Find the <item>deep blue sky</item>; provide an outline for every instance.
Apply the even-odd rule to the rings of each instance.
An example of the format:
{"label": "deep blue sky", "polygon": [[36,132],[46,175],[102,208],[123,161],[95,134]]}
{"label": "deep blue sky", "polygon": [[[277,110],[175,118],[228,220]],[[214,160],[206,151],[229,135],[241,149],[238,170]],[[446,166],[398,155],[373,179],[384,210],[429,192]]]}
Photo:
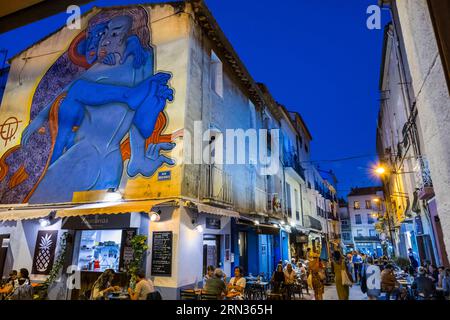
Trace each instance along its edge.
{"label": "deep blue sky", "polygon": [[[375,138],[378,107],[378,86],[383,34],[383,30],[369,30],[366,26],[366,10],[369,5],[376,4],[377,0],[354,0],[348,1],[326,0],[317,1],[305,0],[206,0],[207,4],[230,41],[255,80],[266,84],[276,100],[283,104],[290,110],[300,112],[313,136],[312,150],[312,160],[330,160],[365,155],[369,156],[352,160],[331,162],[325,161],[318,162],[321,169],[333,169],[339,181],[338,190],[341,195],[346,195],[352,186],[364,186],[379,183],[370,175],[368,167],[376,161]],[[7,48],[9,58],[62,26],[67,18],[65,12],[43,20],[0,35],[0,48]],[[82,7],[83,12],[95,6],[103,6],[156,1],[116,0],[98,0]],[[382,27],[389,21],[389,14],[383,10]]]}

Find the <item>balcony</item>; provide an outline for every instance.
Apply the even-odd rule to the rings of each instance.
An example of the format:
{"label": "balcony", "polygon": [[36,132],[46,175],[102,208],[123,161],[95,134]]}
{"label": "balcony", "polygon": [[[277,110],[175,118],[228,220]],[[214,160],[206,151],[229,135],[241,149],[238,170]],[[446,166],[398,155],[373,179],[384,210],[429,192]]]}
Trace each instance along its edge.
{"label": "balcony", "polygon": [[208,202],[214,202],[218,204],[227,205],[233,205],[232,186],[232,181],[231,176],[219,168],[214,165],[205,165],[202,169],[202,195],[203,201]]}
{"label": "balcony", "polygon": [[292,168],[304,181],[305,179],[305,169],[301,166],[298,158],[296,154],[289,152],[285,152],[284,155],[283,159],[284,165],[286,168]]}
{"label": "balcony", "polygon": [[414,169],[415,173],[416,182],[417,180],[418,198],[421,200],[427,200],[431,199],[434,195],[434,191],[431,177],[427,158],[423,156],[419,156],[416,160],[416,164]]}
{"label": "balcony", "polygon": [[355,236],[354,239],[354,241],[367,242],[376,242],[380,241],[379,236]]}

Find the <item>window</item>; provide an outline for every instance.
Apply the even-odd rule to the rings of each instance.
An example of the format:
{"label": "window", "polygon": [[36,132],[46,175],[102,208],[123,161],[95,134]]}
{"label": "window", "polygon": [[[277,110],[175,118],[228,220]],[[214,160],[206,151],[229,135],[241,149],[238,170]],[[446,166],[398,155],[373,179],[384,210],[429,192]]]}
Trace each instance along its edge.
{"label": "window", "polygon": [[346,220],[341,220],[341,225],[346,226],[348,226],[348,221]]}
{"label": "window", "polygon": [[355,217],[355,224],[362,224],[361,216],[360,214],[356,214]]}
{"label": "window", "polygon": [[287,182],[286,185],[286,192],[287,208],[287,212],[289,217],[292,217],[292,211],[291,194],[291,189],[289,184]]}
{"label": "window", "polygon": [[80,249],[78,257],[78,266],[80,270],[102,272],[108,269],[112,269],[117,272],[119,271],[120,253],[122,237],[122,230],[85,230],[81,232]]}
{"label": "window", "polygon": [[369,224],[373,224],[375,222],[375,218],[372,213],[369,213],[367,216],[368,225]]}
{"label": "window", "polygon": [[296,217],[297,221],[301,220],[300,219],[300,211],[299,198],[299,194],[298,190],[294,188],[295,205]]}
{"label": "window", "polygon": [[211,88],[221,97],[223,97],[223,66],[221,61],[215,53],[214,51],[211,51]]}
{"label": "window", "polygon": [[369,235],[372,237],[376,237],[377,235],[377,234],[376,230],[372,229],[369,230]]}
{"label": "window", "polygon": [[350,234],[346,232],[341,234],[343,235],[342,236],[343,240],[348,241],[350,240]]}
{"label": "window", "polygon": [[367,209],[371,209],[371,200],[365,200],[365,208]]}
{"label": "window", "polygon": [[354,201],[354,206],[353,206],[355,210],[361,209],[360,208],[360,202],[358,201]]}
{"label": "window", "polygon": [[363,235],[363,229],[357,229],[357,235],[358,237],[362,237]]}

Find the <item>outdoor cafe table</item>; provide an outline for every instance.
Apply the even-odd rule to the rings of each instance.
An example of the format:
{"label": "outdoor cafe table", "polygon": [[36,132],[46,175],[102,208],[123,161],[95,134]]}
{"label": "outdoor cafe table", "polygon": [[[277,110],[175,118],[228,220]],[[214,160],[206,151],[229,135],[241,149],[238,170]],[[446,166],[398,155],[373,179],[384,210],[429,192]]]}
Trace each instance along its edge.
{"label": "outdoor cafe table", "polygon": [[246,289],[252,294],[256,294],[258,295],[263,299],[267,298],[266,297],[266,292],[268,288],[269,284],[269,282],[261,281],[248,281],[246,284],[249,288]]}

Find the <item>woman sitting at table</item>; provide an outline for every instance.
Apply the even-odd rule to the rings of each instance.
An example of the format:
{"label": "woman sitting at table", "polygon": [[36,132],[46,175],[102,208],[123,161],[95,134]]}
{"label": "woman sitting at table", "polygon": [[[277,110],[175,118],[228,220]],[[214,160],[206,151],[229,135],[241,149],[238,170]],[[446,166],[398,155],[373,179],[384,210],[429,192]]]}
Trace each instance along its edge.
{"label": "woman sitting at table", "polygon": [[113,269],[106,269],[99,277],[94,284],[92,288],[91,296],[91,300],[101,300],[105,299],[106,295],[109,293],[115,292],[120,290],[121,289],[117,286],[112,286],[111,284],[114,278],[115,273]]}
{"label": "woman sitting at table", "polygon": [[243,271],[241,267],[237,266],[234,270],[234,274],[235,276],[231,278],[229,283],[228,284],[227,289],[229,293],[228,296],[237,298],[238,299],[242,299],[246,284],[246,280],[243,275]]}

